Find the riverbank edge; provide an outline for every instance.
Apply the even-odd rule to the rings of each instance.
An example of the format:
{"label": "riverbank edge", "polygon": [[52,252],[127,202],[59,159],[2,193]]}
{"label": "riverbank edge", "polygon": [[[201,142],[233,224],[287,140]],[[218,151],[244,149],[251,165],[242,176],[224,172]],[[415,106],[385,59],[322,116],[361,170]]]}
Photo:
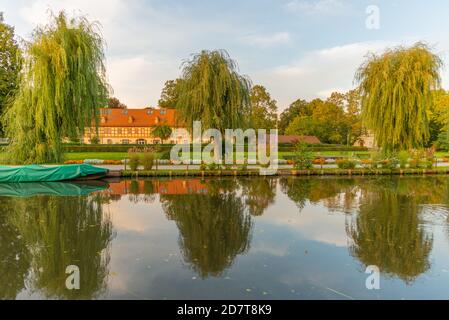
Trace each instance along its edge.
{"label": "riverbank edge", "polygon": [[449,175],[449,167],[444,168],[422,169],[334,169],[321,169],[299,170],[290,170],[282,169],[278,170],[273,174],[269,173],[263,174],[265,172],[257,169],[251,170],[209,170],[205,171],[197,170],[163,170],[141,171],[127,171],[123,170],[119,171],[111,171],[108,176],[115,177],[135,178],[142,177],[178,177],[182,176],[201,177],[241,176],[312,176],[356,176],[397,175],[401,176],[408,175]]}

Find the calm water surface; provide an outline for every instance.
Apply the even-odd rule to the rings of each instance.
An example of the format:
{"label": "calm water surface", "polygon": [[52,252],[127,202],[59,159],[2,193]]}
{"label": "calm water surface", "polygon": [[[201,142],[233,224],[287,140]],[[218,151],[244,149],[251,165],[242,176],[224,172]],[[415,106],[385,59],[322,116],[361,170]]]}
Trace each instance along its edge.
{"label": "calm water surface", "polygon": [[[45,184],[0,185],[0,299],[296,299],[449,299],[449,177],[328,178],[303,179],[299,178],[205,179],[179,179],[124,181],[83,185],[55,183]],[[81,288],[77,291],[68,291],[65,286],[68,265],[78,265],[81,275]],[[376,265],[381,269],[380,290],[367,290],[365,269],[370,265]]]}

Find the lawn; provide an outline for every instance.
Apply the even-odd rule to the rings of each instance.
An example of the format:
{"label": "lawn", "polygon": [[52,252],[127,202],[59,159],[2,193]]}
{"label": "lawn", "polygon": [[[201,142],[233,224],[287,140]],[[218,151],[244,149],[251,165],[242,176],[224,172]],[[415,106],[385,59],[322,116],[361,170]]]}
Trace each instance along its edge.
{"label": "lawn", "polygon": [[[124,152],[75,152],[71,153],[65,153],[65,160],[83,160],[88,159],[111,160],[122,160],[128,157],[128,153]],[[319,152],[314,152],[315,157],[324,156],[333,156],[350,157],[360,155],[368,156],[369,152],[364,151],[360,152],[349,152],[327,151],[323,151]],[[293,152],[279,152],[279,158],[289,157],[293,155]],[[443,157],[448,157],[448,153],[443,151],[444,152],[437,152],[436,156],[440,158]],[[0,165],[5,158],[5,153],[0,152]]]}

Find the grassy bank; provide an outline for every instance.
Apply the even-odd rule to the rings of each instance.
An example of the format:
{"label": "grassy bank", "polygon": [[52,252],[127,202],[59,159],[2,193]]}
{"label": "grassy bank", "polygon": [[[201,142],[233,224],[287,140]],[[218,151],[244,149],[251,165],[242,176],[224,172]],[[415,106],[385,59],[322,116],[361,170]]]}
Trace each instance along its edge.
{"label": "grassy bank", "polygon": [[[423,169],[397,169],[393,170],[389,169],[355,169],[351,170],[341,169],[323,169],[301,170],[278,170],[276,175],[281,176],[285,175],[300,176],[365,176],[388,175],[424,175],[449,174],[449,167],[443,167],[445,168]],[[189,176],[199,176],[203,177],[208,176],[260,176],[260,170],[209,170],[205,171],[197,170],[154,170],[152,171],[121,171],[120,174],[123,177],[156,177]]]}

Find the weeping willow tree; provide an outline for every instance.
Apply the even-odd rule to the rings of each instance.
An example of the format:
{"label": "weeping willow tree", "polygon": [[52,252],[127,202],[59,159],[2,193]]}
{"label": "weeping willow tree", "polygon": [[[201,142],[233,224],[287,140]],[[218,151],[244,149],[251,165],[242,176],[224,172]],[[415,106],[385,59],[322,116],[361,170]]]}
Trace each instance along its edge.
{"label": "weeping willow tree", "polygon": [[193,56],[191,60],[186,61],[183,65],[182,80],[179,84],[178,100],[176,106],[179,116],[179,120],[184,123],[188,128],[192,128],[193,121],[201,120],[204,128],[213,128],[222,131],[229,128],[239,128],[244,127],[247,122],[250,106],[250,93],[251,83],[248,78],[239,74],[236,62],[230,58],[227,52],[223,50],[216,51],[204,51]]}
{"label": "weeping willow tree", "polygon": [[362,116],[365,124],[374,134],[378,146],[388,153],[395,151],[422,147],[429,137],[429,125],[428,112],[432,106],[432,90],[440,88],[440,77],[439,73],[442,63],[439,57],[431,52],[425,44],[418,43],[409,48],[400,47],[388,50],[381,55],[371,54],[356,73],[356,80],[360,85],[362,104]]}
{"label": "weeping willow tree", "polygon": [[7,152],[10,162],[21,163],[37,163],[60,162],[62,158],[61,139],[76,137],[83,133],[85,126],[91,126],[94,121],[98,127],[99,108],[105,105],[107,101],[108,87],[106,82],[104,60],[104,42],[98,30],[97,24],[91,23],[83,17],[68,19],[63,11],[58,16],[52,17],[52,22],[45,26],[37,28],[33,34],[32,41],[26,46],[22,72],[20,76],[19,89],[14,100],[3,116],[7,136],[12,140]]}

